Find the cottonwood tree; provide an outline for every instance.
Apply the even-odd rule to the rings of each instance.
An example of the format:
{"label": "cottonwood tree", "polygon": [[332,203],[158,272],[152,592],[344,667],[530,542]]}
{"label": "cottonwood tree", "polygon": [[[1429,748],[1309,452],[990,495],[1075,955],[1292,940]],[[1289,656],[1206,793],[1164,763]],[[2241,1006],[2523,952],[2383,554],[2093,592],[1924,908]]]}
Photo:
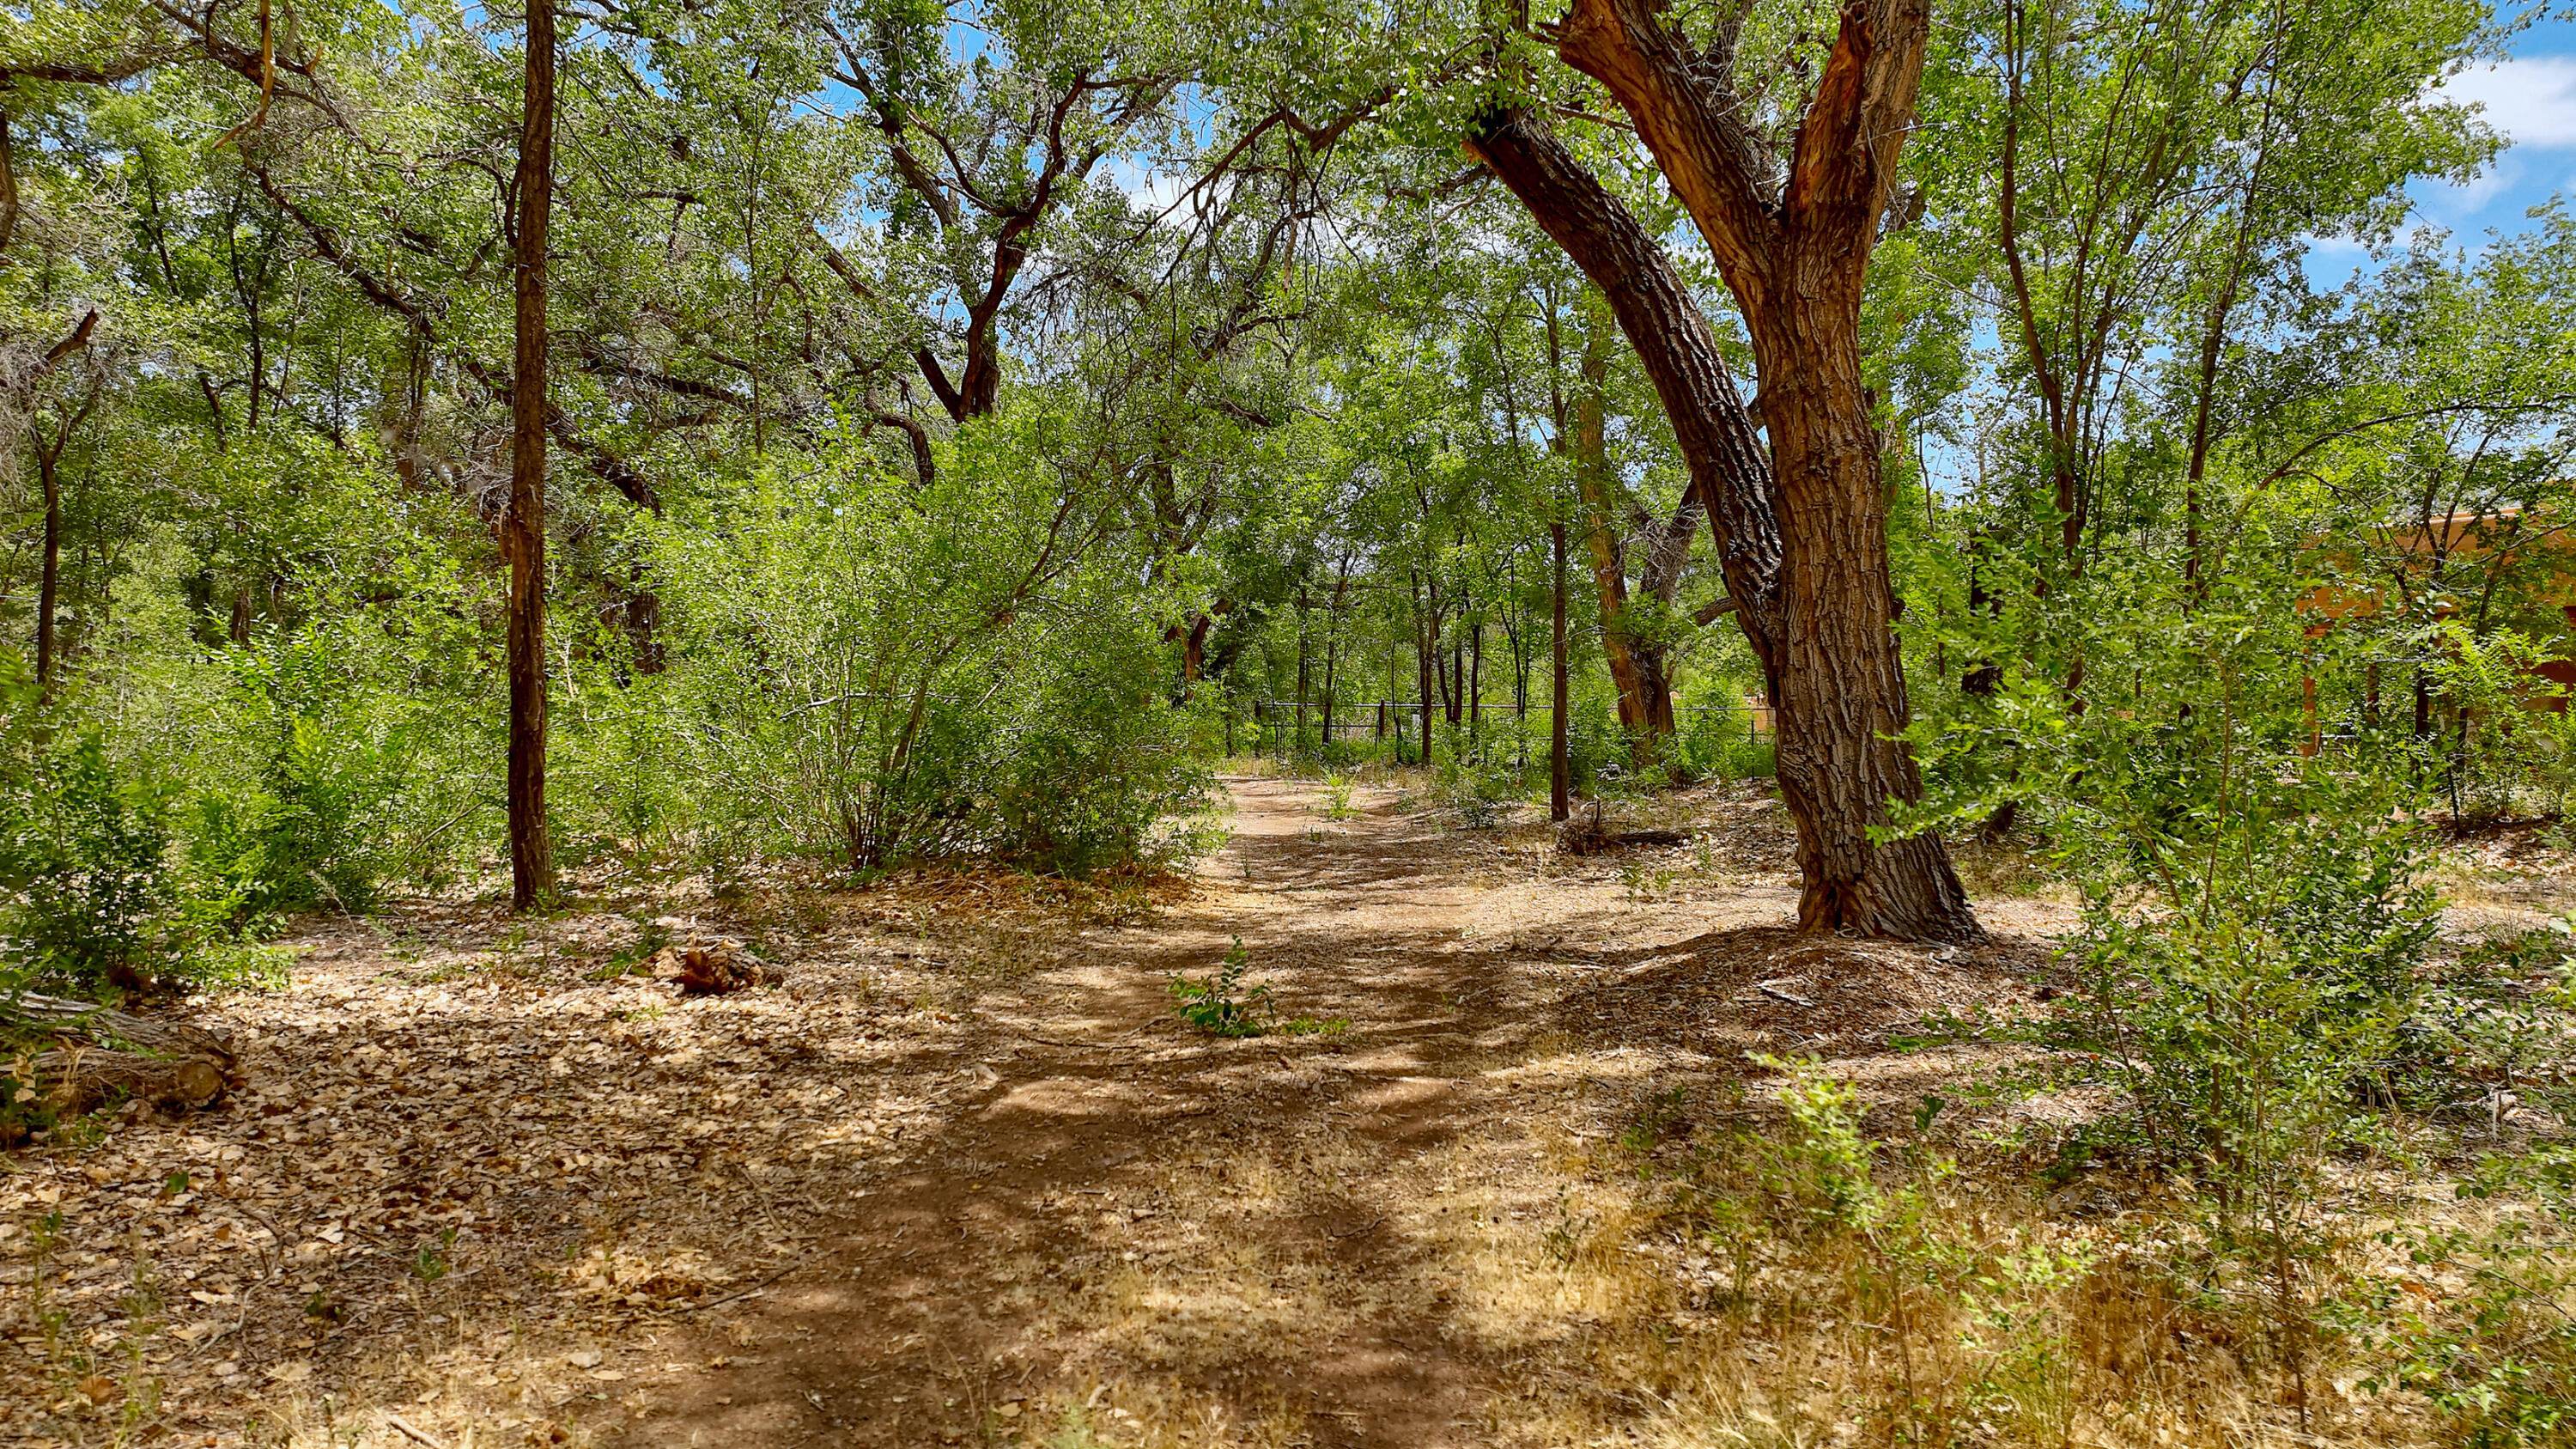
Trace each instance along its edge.
{"label": "cottonwood tree", "polygon": [[[1671,518],[1659,521],[1631,503],[1610,455],[1611,387],[1615,321],[1598,287],[1586,285],[1572,319],[1581,337],[1575,386],[1552,391],[1560,441],[1567,443],[1595,586],[1606,662],[1618,693],[1620,723],[1633,742],[1636,765],[1655,768],[1677,736],[1670,648],[1651,623],[1640,624],[1651,606],[1670,606],[1678,594],[1704,509],[1697,488],[1686,490]],[[1643,555],[1634,571],[1642,601],[1630,598],[1631,554]],[[1549,329],[1552,345],[1561,333],[1551,313]]]}
{"label": "cottonwood tree", "polygon": [[2047,572],[2061,583],[2083,573],[2089,531],[2106,505],[2125,528],[2152,507],[2166,458],[2179,463],[2183,573],[2200,573],[2200,516],[2217,450],[2262,408],[2236,381],[2244,339],[2289,324],[2306,284],[2305,255],[2319,237],[2383,244],[2406,215],[2403,185],[2417,175],[2466,181],[2495,146],[2460,106],[2428,98],[2428,89],[2483,45],[2484,7],[2438,0],[2276,0],[2255,7],[2184,0],[2106,7],[2079,0],[2012,0],[1963,15],[1970,39],[1937,94],[1944,154],[1933,168],[1946,237],[1986,252],[2001,305],[2007,376],[2026,397],[2058,553]]}
{"label": "cottonwood tree", "polygon": [[1530,106],[1494,106],[1478,117],[1468,143],[1605,293],[1662,397],[1707,506],[1739,622],[1769,675],[1781,713],[1776,758],[1781,792],[1799,826],[1802,925],[1916,939],[1971,939],[1980,930],[1939,838],[1928,833],[1885,840],[1891,805],[1920,798],[1920,770],[1900,738],[1910,722],[1889,567],[1883,449],[1859,349],[1863,285],[1918,91],[1930,19],[1924,0],[1857,0],[1840,11],[1836,38],[1786,138],[1772,136],[1738,81],[1734,21],[1697,41],[1643,0],[1580,0],[1543,35],[1553,56],[1602,85],[1629,120],[1706,243],[1747,329],[1758,379],[1763,438],[1758,446],[1711,332],[1662,247]]}

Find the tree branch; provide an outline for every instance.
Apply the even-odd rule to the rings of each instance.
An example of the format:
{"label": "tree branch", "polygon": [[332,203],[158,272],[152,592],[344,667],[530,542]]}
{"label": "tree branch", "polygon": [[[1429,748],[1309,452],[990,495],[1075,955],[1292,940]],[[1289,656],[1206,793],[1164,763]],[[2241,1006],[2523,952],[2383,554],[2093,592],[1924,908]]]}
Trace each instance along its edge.
{"label": "tree branch", "polygon": [[[366,268],[349,251],[336,232],[308,212],[278,186],[264,165],[247,168],[269,201],[298,223],[319,256],[355,285],[370,302],[401,317],[424,342],[440,349],[499,405],[510,406],[512,380],[505,374],[496,373],[466,349],[441,340],[427,308]],[[578,430],[563,409],[549,402],[545,420],[547,434],[567,452],[580,458],[592,473],[636,504],[660,515],[661,503],[650,482],[613,451]]]}
{"label": "tree branch", "polygon": [[1738,118],[1739,104],[1698,73],[1689,50],[1654,10],[1652,0],[1576,0],[1565,18],[1545,31],[1565,63],[1603,83],[1636,126],[1739,295],[1767,293],[1777,218],[1760,152]]}
{"label": "tree branch", "polygon": [[1676,432],[1700,505],[1706,508],[1729,592],[1748,603],[1738,621],[1766,668],[1779,630],[1779,581],[1782,547],[1769,458],[1724,365],[1712,328],[1658,242],[1533,112],[1493,111],[1481,118],[1467,143],[1604,295],[1657,390]]}

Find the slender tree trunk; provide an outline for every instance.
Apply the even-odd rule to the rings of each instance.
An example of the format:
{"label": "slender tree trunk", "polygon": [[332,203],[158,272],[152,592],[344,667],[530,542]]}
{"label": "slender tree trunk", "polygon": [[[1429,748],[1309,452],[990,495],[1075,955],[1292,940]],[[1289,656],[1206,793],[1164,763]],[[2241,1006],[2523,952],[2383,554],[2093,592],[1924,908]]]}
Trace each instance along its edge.
{"label": "slender tree trunk", "polygon": [[1567,545],[1565,524],[1551,524],[1553,559],[1552,582],[1552,670],[1553,678],[1550,771],[1550,820],[1562,822],[1570,818],[1570,765],[1568,753],[1570,676],[1567,643],[1566,557]]}
{"label": "slender tree trunk", "polygon": [[532,0],[527,17],[523,127],[516,178],[512,477],[509,510],[503,522],[504,550],[509,562],[508,663],[510,686],[508,821],[512,849],[514,909],[524,911],[551,902],[555,889],[545,799],[547,708],[543,630],[547,380],[548,361],[546,257],[550,216],[556,33],[553,0]]}
{"label": "slender tree trunk", "polygon": [[8,112],[0,108],[0,265],[6,265],[6,255],[13,240],[20,212],[19,191],[15,175]]}
{"label": "slender tree trunk", "polygon": [[1418,763],[1427,768],[1433,763],[1433,737],[1440,690],[1439,638],[1440,609],[1437,578],[1428,581],[1428,610],[1423,609],[1422,591],[1417,589],[1415,626],[1417,662],[1417,685],[1421,706],[1421,755]]}
{"label": "slender tree trunk", "polygon": [[1421,731],[1419,764],[1427,768],[1433,763],[1433,737],[1438,708],[1435,677],[1439,670],[1436,661],[1436,643],[1427,645],[1421,650],[1419,691],[1422,701],[1420,711]]}
{"label": "slender tree trunk", "polygon": [[1305,747],[1310,673],[1310,643],[1308,627],[1309,611],[1306,595],[1301,587],[1297,601],[1297,657],[1294,724],[1297,750],[1302,753]]}
{"label": "slender tree trunk", "polygon": [[1471,638],[1467,694],[1469,705],[1469,730],[1471,739],[1481,741],[1481,699],[1482,693],[1481,670],[1485,625],[1480,621],[1474,626]]}
{"label": "slender tree trunk", "polygon": [[1332,739],[1336,681],[1337,655],[1337,638],[1328,630],[1321,701],[1320,740],[1328,746]]}
{"label": "slender tree trunk", "polygon": [[50,692],[55,662],[61,520],[59,473],[59,448],[49,448],[40,441],[36,449],[43,507],[43,520],[39,598],[35,632],[36,677],[40,688]]}
{"label": "slender tree trunk", "polygon": [[1610,318],[1598,287],[1586,284],[1585,326],[1573,412],[1573,462],[1598,604],[1605,658],[1616,689],[1619,722],[1632,741],[1637,762],[1643,764],[1654,754],[1656,709],[1649,701],[1641,661],[1627,625],[1626,565],[1617,530],[1617,511],[1606,445],[1606,385],[1610,360]]}
{"label": "slender tree trunk", "polygon": [[[99,399],[103,382],[94,382],[83,401],[63,412],[50,440],[36,433],[30,420],[30,438],[37,455],[44,512],[38,616],[36,622],[36,669],[40,689],[50,690],[57,646],[55,633],[59,588],[59,561],[61,529],[60,460],[69,443]],[[52,373],[65,359],[88,348],[101,316],[93,307],[71,333],[48,349],[35,369],[36,378]]]}

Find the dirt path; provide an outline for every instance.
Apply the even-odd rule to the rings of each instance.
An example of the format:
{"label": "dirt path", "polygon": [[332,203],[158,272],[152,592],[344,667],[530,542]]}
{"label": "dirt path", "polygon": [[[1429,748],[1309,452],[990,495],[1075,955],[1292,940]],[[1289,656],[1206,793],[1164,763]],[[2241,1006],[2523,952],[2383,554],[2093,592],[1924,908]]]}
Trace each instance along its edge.
{"label": "dirt path", "polygon": [[[665,1407],[626,1428],[624,1442],[656,1445],[819,1442],[915,1444],[1063,1425],[1332,1445],[1424,1446],[1496,1442],[1496,1399],[1536,1345],[1582,1332],[1581,1304],[1558,1304],[1493,1257],[1498,1243],[1544,1229],[1560,1185],[1545,1161],[1609,1130],[1640,1081],[1726,1068],[1769,1033],[1745,1022],[1738,996],[1781,1005],[1703,959],[1731,935],[1762,954],[1795,905],[1786,876],[1770,875],[1647,906],[1608,861],[1553,879],[1543,843],[1443,832],[1364,794],[1358,820],[1322,821],[1311,785],[1236,780],[1233,843],[1202,867],[1208,888],[1148,930],[1115,932],[1007,999],[988,998],[982,1084],[924,1139],[930,1162],[877,1186],[851,1224],[723,1334],[697,1334],[682,1357],[730,1362],[670,1376]],[[1175,1024],[1164,983],[1174,971],[1206,976],[1235,936],[1285,1014],[1349,1021],[1339,1035],[1221,1040]]]}
{"label": "dirt path", "polygon": [[[1329,820],[1311,782],[1232,780],[1232,842],[1158,905],[1006,877],[932,876],[836,894],[778,876],[732,901],[598,889],[581,910],[531,924],[489,903],[421,903],[378,920],[315,923],[288,988],[194,1007],[241,1038],[254,1085],[218,1111],[171,1122],[136,1116],[25,1152],[0,1183],[0,1300],[24,1302],[0,1356],[0,1440],[119,1443],[150,1425],[205,1444],[592,1443],[634,1446],[972,1443],[1401,1446],[1582,1442],[1654,1408],[1657,1356],[1686,1352],[1687,1305],[1715,1271],[1690,1243],[1637,1243],[1618,1220],[1636,1177],[1611,1144],[1679,1089],[1740,1101],[1747,1050],[1828,1055],[1898,1114],[1953,1066],[1888,1044],[1927,1009],[2026,995],[2039,951],[2011,934],[2054,923],[2029,903],[1985,903],[1998,943],[1964,955],[1793,936],[1788,827],[1765,790],[1721,786],[1657,804],[1655,821],[1705,831],[1698,846],[1577,861],[1557,856],[1544,826],[1466,831],[1380,787],[1356,792],[1356,818]],[[1213,975],[1234,937],[1281,1014],[1346,1024],[1326,1033],[1219,1040],[1174,1019],[1169,977]],[[656,940],[735,934],[790,968],[785,988],[694,1000],[631,970]]]}

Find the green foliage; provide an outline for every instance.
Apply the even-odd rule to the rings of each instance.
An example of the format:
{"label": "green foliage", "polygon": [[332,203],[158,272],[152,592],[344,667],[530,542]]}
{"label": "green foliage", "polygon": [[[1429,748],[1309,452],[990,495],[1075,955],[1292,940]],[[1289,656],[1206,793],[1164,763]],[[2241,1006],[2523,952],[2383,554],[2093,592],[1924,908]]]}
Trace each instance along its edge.
{"label": "green foliage", "polygon": [[1093,500],[1066,491],[1042,462],[1048,419],[1037,416],[967,433],[931,488],[899,481],[850,456],[840,468],[747,490],[724,531],[666,529],[661,552],[679,658],[637,701],[673,712],[663,738],[683,747],[712,795],[702,830],[833,858],[856,870],[923,856],[981,852],[1057,869],[1084,869],[1153,855],[1158,822],[1196,807],[1207,777],[1188,752],[1189,718],[1163,694],[1170,656],[1110,551],[1083,548]]}
{"label": "green foliage", "polygon": [[108,764],[96,734],[41,748],[0,806],[0,881],[13,895],[12,972],[27,982],[84,995],[143,984],[156,960],[176,897],[171,864],[167,795],[120,779]]}
{"label": "green foliage", "polygon": [[2567,690],[2536,672],[2552,655],[2540,641],[2512,628],[2496,628],[2482,636],[2459,619],[2439,621],[2426,645],[2434,657],[2427,671],[2445,715],[2432,738],[2409,741],[2423,770],[2440,769],[2457,820],[2479,825],[2518,813],[2560,814],[2576,786],[2576,714],[2567,711]]}
{"label": "green foliage", "polygon": [[1505,758],[1463,759],[1453,755],[1437,765],[1437,793],[1443,804],[1456,813],[1459,823],[1469,830],[1491,829],[1505,823],[1513,807],[1526,799],[1527,787],[1522,769]]}
{"label": "green foliage", "polygon": [[1353,802],[1354,781],[1344,774],[1335,770],[1325,777],[1322,799],[1324,817],[1328,820],[1338,822],[1355,818],[1360,812]]}
{"label": "green foliage", "polygon": [[[2422,1395],[2446,1420],[2450,1439],[2474,1449],[2527,1449],[2566,1444],[2576,1433],[2576,1325],[2563,1306],[2576,1287],[2576,1263],[2566,1231],[2576,1165],[2562,1145],[2529,1154],[2489,1154],[2457,1186],[2461,1199],[2497,1205],[2487,1222],[2475,1227],[2393,1228],[2380,1235],[2383,1245],[2402,1249],[2411,1269],[2355,1302],[2356,1334],[2377,1365],[2361,1384],[2367,1392],[2403,1390]],[[2433,1286],[2444,1275],[2463,1280],[2456,1290]]]}
{"label": "green foliage", "polygon": [[2463,1083],[2484,1089],[2491,1129],[2508,1093],[2548,1108],[2570,1107],[2563,1064],[2576,1061],[2576,951],[2570,951],[2575,922],[2563,917],[2512,940],[2481,943],[2427,974],[2419,1008],[2407,1031],[2406,1064],[2416,1067],[2415,1096],[2433,1106],[2451,1105]]}
{"label": "green foliage", "polygon": [[2247,832],[2243,854],[2207,878],[2208,896],[2151,914],[2105,894],[2092,900],[2072,953],[2081,964],[2083,987],[2048,1037],[2054,1045],[2087,1054],[2085,1067],[2121,1090],[2144,1146],[2166,1163],[2200,1172],[2224,1201],[2269,1200],[2300,1189],[2324,1149],[2367,1133],[2373,1090],[2383,1094],[2422,989],[2415,977],[2436,922],[2430,893],[2407,885],[2408,843],[2305,824],[2276,832]]}
{"label": "green foliage", "polygon": [[1268,986],[1245,987],[1242,980],[1248,967],[1248,954],[1239,936],[1234,938],[1217,974],[1206,979],[1193,979],[1176,973],[1167,984],[1178,1016],[1191,1025],[1214,1036],[1236,1038],[1262,1035],[1271,1006]]}
{"label": "green foliage", "polygon": [[390,852],[383,811],[399,785],[399,743],[381,738],[350,737],[310,718],[288,717],[278,721],[278,738],[262,762],[258,783],[236,794],[205,792],[191,802],[187,847],[190,864],[201,877],[233,895],[245,914],[283,913],[323,903],[343,912],[363,911],[375,904]]}

